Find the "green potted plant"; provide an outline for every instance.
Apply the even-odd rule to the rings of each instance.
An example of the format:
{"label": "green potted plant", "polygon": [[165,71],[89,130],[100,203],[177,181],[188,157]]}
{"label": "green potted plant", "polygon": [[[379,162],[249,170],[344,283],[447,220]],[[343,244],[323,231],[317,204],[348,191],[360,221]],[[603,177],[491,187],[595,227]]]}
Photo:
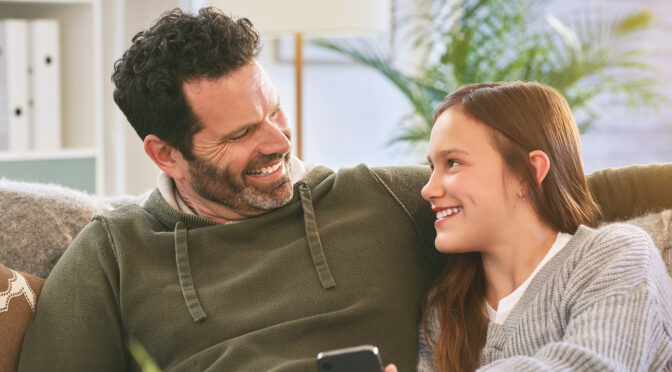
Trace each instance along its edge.
{"label": "green potted plant", "polygon": [[348,56],[379,71],[401,91],[411,104],[414,111],[402,119],[401,133],[390,142],[405,142],[414,146],[427,144],[429,137],[433,110],[446,94],[462,85],[477,82],[522,80],[543,82],[552,86],[565,96],[573,110],[580,130],[584,133],[600,116],[597,101],[625,99],[629,106],[657,107],[665,98],[657,91],[651,68],[642,61],[643,51],[626,43],[640,32],[652,26],[652,13],[645,11],[634,12],[619,18],[604,19],[598,9],[588,9],[563,22],[552,15],[540,16],[543,0],[413,0],[414,12],[396,17],[396,25],[399,31],[413,42],[414,50],[426,62],[417,73],[412,75],[401,72],[374,45],[316,40],[315,44]]}

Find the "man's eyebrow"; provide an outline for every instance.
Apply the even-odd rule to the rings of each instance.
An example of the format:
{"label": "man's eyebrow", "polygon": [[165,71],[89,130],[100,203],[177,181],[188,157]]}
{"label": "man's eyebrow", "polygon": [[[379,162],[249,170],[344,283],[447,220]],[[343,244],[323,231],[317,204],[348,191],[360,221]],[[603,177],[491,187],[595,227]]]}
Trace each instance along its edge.
{"label": "man's eyebrow", "polygon": [[[237,132],[238,132],[247,128],[249,128],[259,124],[260,121],[255,121],[257,122],[253,122],[241,125],[229,131],[222,136],[223,139],[227,139]],[[280,96],[276,94],[276,102],[271,112],[274,112],[281,108],[280,100]]]}
{"label": "man's eyebrow", "polygon": [[228,132],[224,133],[219,137],[221,141],[227,141],[233,137],[236,133],[248,128],[252,127],[254,124],[245,124],[232,129],[227,131]]}

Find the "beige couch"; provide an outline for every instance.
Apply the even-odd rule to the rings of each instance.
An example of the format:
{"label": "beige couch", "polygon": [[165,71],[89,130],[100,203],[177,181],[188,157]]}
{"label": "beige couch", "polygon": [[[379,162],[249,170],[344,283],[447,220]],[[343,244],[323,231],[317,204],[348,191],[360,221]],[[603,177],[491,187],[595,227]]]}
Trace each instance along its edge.
{"label": "beige couch", "polygon": [[0,179],[0,372],[14,371],[16,362],[24,332],[32,316],[35,304],[44,280],[73,238],[91,219],[94,215],[107,211],[124,204],[141,202],[141,198],[128,197],[108,198],[100,198],[56,185],[20,182]]}
{"label": "beige couch", "polygon": [[[0,180],[0,266],[0,360],[0,372],[13,371],[25,329],[31,319],[34,306],[45,278],[70,242],[94,215],[127,203],[140,203],[143,197],[100,198],[58,186]],[[627,167],[627,177],[620,179],[624,172],[599,171],[589,177],[591,188],[603,210],[607,221],[625,220],[642,228],[651,234],[665,261],[668,271],[672,274],[672,164]],[[659,173],[658,177],[638,177],[639,172],[653,170]],[[24,272],[22,276],[17,275],[17,271]]]}

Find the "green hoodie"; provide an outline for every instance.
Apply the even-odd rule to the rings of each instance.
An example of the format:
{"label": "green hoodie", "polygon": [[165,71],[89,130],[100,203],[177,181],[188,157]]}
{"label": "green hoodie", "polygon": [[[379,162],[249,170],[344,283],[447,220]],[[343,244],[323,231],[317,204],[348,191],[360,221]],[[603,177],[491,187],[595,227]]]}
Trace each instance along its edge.
{"label": "green hoodie", "polygon": [[98,216],[80,233],[53,270],[42,291],[36,315],[27,332],[20,362],[20,371],[112,371],[137,370],[124,346],[130,336],[140,341],[164,371],[315,371],[317,352],[361,344],[378,345],[385,363],[394,363],[407,372],[415,368],[420,303],[439,265],[434,247],[433,213],[418,193],[430,173],[427,167],[368,168],[364,165],[335,172],[319,166],[294,186],[294,197],[288,205],[258,217],[236,223],[222,224],[172,209],[156,189],[144,206],[129,206]]}

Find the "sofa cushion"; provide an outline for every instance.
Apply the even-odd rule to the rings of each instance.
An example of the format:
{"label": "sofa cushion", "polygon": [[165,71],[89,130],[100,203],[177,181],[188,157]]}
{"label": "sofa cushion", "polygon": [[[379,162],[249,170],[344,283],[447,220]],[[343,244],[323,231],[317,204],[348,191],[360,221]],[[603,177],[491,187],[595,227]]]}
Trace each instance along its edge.
{"label": "sofa cushion", "polygon": [[659,212],[651,213],[626,221],[626,222],[639,227],[646,231],[651,237],[653,241],[660,251],[668,272],[672,276],[672,209]]}
{"label": "sofa cushion", "polygon": [[56,185],[13,181],[0,178],[0,225],[2,229],[0,236],[0,263],[15,270],[23,271],[43,278],[47,276],[53,266],[76,235],[91,219],[95,215],[112,209],[111,203],[95,196]]}
{"label": "sofa cushion", "polygon": [[14,271],[0,264],[0,340],[2,340],[0,350],[0,372],[14,371],[18,360],[19,351],[26,327],[32,318],[38,296],[43,285],[44,279],[24,273]]}

